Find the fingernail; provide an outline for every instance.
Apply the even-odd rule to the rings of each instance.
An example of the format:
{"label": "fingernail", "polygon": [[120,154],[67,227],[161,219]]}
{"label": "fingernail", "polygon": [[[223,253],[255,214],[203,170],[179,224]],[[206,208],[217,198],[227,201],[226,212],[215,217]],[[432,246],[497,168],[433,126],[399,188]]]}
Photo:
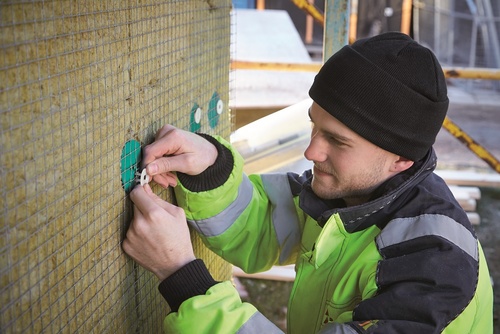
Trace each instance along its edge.
{"label": "fingernail", "polygon": [[158,170],[158,166],[155,164],[149,164],[147,170],[148,168],[148,174],[155,174]]}

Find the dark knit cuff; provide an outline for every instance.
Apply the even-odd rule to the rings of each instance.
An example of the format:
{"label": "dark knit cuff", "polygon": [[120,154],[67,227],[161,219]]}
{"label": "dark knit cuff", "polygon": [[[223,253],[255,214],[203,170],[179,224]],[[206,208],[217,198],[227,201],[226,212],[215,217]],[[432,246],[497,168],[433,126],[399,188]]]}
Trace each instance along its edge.
{"label": "dark knit cuff", "polygon": [[197,133],[215,146],[218,152],[218,156],[214,164],[210,166],[204,171],[197,175],[189,175],[181,172],[177,172],[178,179],[187,190],[194,192],[200,192],[214,189],[225,183],[229,177],[233,169],[234,163],[234,159],[231,151],[212,136],[205,134]]}
{"label": "dark knit cuff", "polygon": [[158,289],[169,305],[172,312],[177,312],[179,307],[185,300],[198,295],[204,295],[209,288],[217,284],[201,259],[196,259],[186,265],[164,280],[159,284]]}

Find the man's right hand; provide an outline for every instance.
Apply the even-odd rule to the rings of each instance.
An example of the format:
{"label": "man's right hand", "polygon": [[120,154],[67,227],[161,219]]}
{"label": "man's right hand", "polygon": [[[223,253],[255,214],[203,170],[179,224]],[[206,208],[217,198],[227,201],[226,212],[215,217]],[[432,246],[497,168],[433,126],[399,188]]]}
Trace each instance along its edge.
{"label": "man's right hand", "polygon": [[194,253],[184,210],[163,200],[151,191],[151,187],[147,184],[143,186],[138,185],[130,192],[130,197],[134,204],[134,216],[122,245],[123,249],[129,256],[146,269],[152,272],[162,281],[188,263],[196,259]]}
{"label": "man's right hand", "polygon": [[196,175],[201,173],[215,162],[218,154],[215,146],[204,138],[194,133],[178,129],[170,125],[166,125],[158,131],[154,142],[144,148],[142,165],[146,167],[147,174],[153,178],[155,182],[166,188],[177,184],[177,177],[171,172],[181,172],[190,175]]}

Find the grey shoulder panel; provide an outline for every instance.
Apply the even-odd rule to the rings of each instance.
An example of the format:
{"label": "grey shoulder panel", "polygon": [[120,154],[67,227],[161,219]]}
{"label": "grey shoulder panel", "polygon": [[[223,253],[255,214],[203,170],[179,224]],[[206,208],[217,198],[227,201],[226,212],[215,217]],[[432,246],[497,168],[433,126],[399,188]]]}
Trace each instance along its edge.
{"label": "grey shoulder panel", "polygon": [[460,224],[448,216],[436,214],[424,214],[416,217],[398,218],[391,221],[387,225],[376,239],[377,246],[381,249],[407,241],[421,237],[428,236],[437,236],[447,240],[461,249],[475,260],[478,261],[478,252],[477,241],[473,234]]}

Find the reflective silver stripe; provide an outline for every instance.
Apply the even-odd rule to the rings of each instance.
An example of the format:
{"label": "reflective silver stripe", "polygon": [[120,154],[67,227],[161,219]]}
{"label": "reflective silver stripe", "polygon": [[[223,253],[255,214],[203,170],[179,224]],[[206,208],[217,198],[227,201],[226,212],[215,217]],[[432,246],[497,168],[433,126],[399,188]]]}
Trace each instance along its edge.
{"label": "reflective silver stripe", "polygon": [[270,334],[279,333],[284,334],[276,325],[266,318],[258,311],[251,316],[249,320],[244,323],[236,333],[239,334],[265,334],[269,333]]}
{"label": "reflective silver stripe", "polygon": [[336,323],[328,323],[316,334],[357,334],[358,332],[352,327],[346,324]]}
{"label": "reflective silver stripe", "polygon": [[451,218],[447,216],[435,214],[425,214],[415,217],[394,219],[382,230],[381,234],[377,237],[376,242],[380,249],[419,237],[432,235],[439,236],[453,243],[464,251],[477,261],[478,259],[478,249],[477,242],[474,236],[464,227]]}
{"label": "reflective silver stripe", "polygon": [[287,260],[290,255],[300,242],[300,226],[295,205],[289,183],[288,178],[286,174],[263,174],[261,177],[264,188],[272,206],[272,215],[273,223],[281,251],[279,261],[280,264]]}
{"label": "reflective silver stripe", "polygon": [[239,187],[237,197],[228,207],[218,214],[212,217],[206,219],[193,221],[188,219],[188,223],[196,230],[203,235],[208,237],[220,235],[228,229],[232,225],[245,209],[251,201],[253,193],[253,186],[247,176],[243,175],[242,181]]}

